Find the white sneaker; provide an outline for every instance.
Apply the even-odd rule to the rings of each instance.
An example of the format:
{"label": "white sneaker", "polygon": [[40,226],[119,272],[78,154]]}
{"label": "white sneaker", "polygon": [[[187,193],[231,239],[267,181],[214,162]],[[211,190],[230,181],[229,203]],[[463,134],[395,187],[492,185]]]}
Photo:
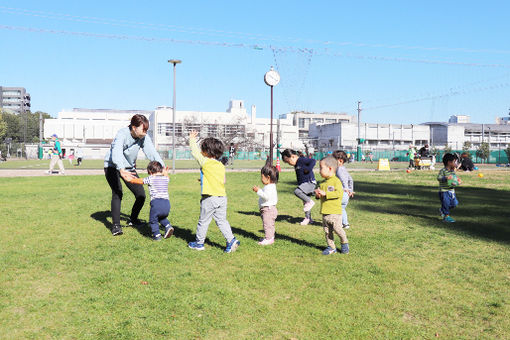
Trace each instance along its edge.
{"label": "white sneaker", "polygon": [[270,245],[274,243],[274,238],[268,239],[265,238],[259,242],[258,243],[258,244],[263,246],[268,245]]}
{"label": "white sneaker", "polygon": [[311,222],[310,219],[306,218],[301,222],[300,221],[300,225],[307,225]]}
{"label": "white sneaker", "polygon": [[347,225],[343,225],[343,229],[349,229],[350,227],[350,225],[346,224]]}
{"label": "white sneaker", "polygon": [[316,203],[312,200],[310,200],[310,201],[304,204],[304,209],[303,207],[304,212],[306,212],[310,211],[315,204]]}

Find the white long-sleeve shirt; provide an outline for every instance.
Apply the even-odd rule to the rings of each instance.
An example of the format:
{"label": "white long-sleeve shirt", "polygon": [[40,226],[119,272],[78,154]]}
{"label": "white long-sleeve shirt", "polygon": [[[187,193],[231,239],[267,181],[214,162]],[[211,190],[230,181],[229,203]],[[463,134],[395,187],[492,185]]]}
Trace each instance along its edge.
{"label": "white long-sleeve shirt", "polygon": [[276,206],[278,200],[277,195],[276,184],[272,183],[270,183],[261,188],[257,191],[257,195],[259,196],[259,207],[270,206]]}

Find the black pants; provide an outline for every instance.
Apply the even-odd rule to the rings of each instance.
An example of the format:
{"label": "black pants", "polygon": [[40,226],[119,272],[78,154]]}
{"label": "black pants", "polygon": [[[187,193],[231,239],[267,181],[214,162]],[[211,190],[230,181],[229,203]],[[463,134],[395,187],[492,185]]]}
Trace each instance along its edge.
{"label": "black pants", "polygon": [[[104,169],[106,179],[112,190],[111,209],[113,225],[120,225],[120,219],[121,201],[123,196],[120,172],[116,168],[108,167]],[[130,183],[122,179],[130,191],[134,194],[135,198],[130,217],[132,220],[137,218],[144,204],[146,196],[145,195],[145,191],[143,185]],[[134,168],[130,171],[135,177],[139,177]]]}

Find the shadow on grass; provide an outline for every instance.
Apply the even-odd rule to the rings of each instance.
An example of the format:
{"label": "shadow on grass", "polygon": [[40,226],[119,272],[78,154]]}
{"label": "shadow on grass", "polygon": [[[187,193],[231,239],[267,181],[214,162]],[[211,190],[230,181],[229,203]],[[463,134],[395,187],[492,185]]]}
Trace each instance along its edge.
{"label": "shadow on grass", "polygon": [[[195,234],[191,233],[193,232],[188,229],[182,228],[176,225],[171,225],[175,228],[174,229],[173,237],[179,238],[185,241],[188,243],[196,240]],[[225,248],[225,245],[222,245],[215,242],[210,241],[207,237],[204,243],[207,245],[218,248],[222,249]]]}
{"label": "shadow on grass", "polygon": [[[112,223],[108,220],[111,216],[111,211],[97,211],[99,212],[92,213],[91,216],[94,219],[104,224],[105,228],[111,231]],[[145,224],[138,226],[133,227],[139,232],[142,236],[150,238],[152,237],[150,226],[146,222]],[[121,220],[129,221],[129,215],[122,213],[120,216]],[[127,225],[122,227],[128,227]]]}
{"label": "shadow on grass", "polygon": [[[320,246],[310,242],[300,239],[295,238],[281,233],[275,232],[275,240],[282,240],[286,241],[302,246],[319,249],[319,250],[323,250],[324,246]],[[250,238],[258,242],[262,237],[262,235],[258,235],[254,233],[247,231],[243,229],[232,227],[232,231],[236,234],[240,235],[246,238]],[[249,215],[260,216],[260,213],[256,212],[244,211],[238,211],[238,213]],[[306,226],[301,228],[307,228]],[[282,216],[287,216],[286,214]],[[278,222],[278,217],[277,220]]]}
{"label": "shadow on grass", "polygon": [[[439,211],[440,203],[436,186],[411,185],[388,183],[356,182],[356,203],[357,208],[372,212],[384,214],[406,215],[424,219],[430,226],[452,230],[472,236],[510,244],[510,213],[508,209],[510,202],[510,191],[471,187],[459,187],[456,191],[460,206],[452,210],[452,216],[458,221],[454,223],[443,223],[439,217]],[[467,220],[463,217],[477,220],[478,222]]]}

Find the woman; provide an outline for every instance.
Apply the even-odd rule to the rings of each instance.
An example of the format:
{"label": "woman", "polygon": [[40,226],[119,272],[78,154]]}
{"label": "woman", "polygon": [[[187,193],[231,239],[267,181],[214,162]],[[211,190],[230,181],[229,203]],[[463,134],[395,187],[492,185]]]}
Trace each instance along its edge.
{"label": "woman", "polygon": [[136,170],[136,159],[139,151],[141,148],[150,161],[156,161],[165,166],[163,161],[154,146],[151,139],[147,134],[149,127],[149,121],[144,115],[136,114],[132,118],[129,126],[119,130],[105,158],[104,168],[106,179],[112,190],[111,208],[113,225],[111,231],[114,236],[123,234],[120,219],[121,201],[123,196],[122,187],[120,179],[122,178],[125,184],[135,197],[135,201],[131,211],[130,218],[128,225],[133,226],[139,226],[144,224],[139,221],[138,216],[145,202],[145,192],[143,185],[130,183],[126,181],[132,177],[138,177]]}

